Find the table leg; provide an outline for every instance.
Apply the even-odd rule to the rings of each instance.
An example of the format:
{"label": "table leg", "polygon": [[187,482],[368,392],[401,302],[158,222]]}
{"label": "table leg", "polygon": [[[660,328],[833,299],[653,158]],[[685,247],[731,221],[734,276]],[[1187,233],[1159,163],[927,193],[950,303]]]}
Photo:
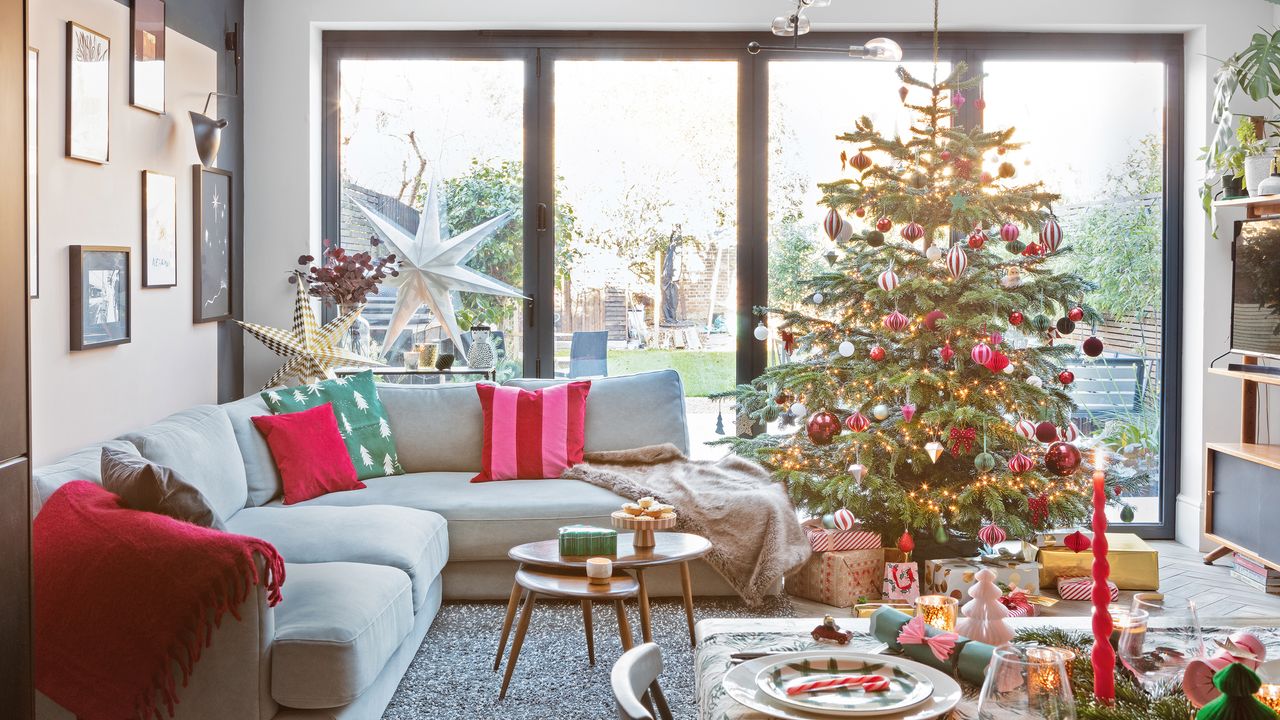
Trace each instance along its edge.
{"label": "table leg", "polygon": [[589,665],[594,666],[595,662],[594,651],[593,632],[592,601],[584,598],[581,602],[583,615],[584,626],[586,637]]}
{"label": "table leg", "polygon": [[696,646],[695,624],[690,572],[688,561],[680,564],[680,570],[682,586],[683,601],[691,642],[691,646]]}
{"label": "table leg", "polygon": [[510,681],[527,631],[536,599],[536,593],[530,591],[523,606],[505,671],[500,693],[499,700],[504,699]]}
{"label": "table leg", "polygon": [[506,647],[506,643],[512,626],[523,590],[517,583],[513,583],[513,588],[509,600],[501,632],[501,637],[493,667],[493,671],[497,672],[500,666],[502,657]]}
{"label": "table leg", "polygon": [[650,622],[650,607],[646,584],[644,577],[644,571],[640,568],[635,568],[635,576],[639,584],[638,595],[638,601],[640,613],[642,636],[645,643],[652,642],[652,634]]}
{"label": "table leg", "polygon": [[633,641],[632,634],[626,614],[624,601],[620,599],[615,600],[615,610],[617,615],[621,641],[624,652],[633,648]]}

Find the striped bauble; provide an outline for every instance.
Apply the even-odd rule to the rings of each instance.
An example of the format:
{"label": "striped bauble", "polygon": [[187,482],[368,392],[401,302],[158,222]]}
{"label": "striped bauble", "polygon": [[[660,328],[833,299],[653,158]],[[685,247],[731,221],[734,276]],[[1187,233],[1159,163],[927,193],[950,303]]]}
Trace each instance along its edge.
{"label": "striped bauble", "polygon": [[892,269],[888,269],[880,274],[878,280],[879,287],[887,293],[897,288],[899,284],[899,279]]}
{"label": "striped bauble", "polygon": [[1018,226],[1012,223],[1005,223],[1000,230],[1000,234],[1003,241],[1007,243],[1010,243],[1018,240],[1020,233]]}
{"label": "striped bauble", "polygon": [[1027,419],[1022,419],[1016,423],[1015,428],[1016,432],[1021,436],[1027,439],[1034,439],[1036,436],[1036,423]]}
{"label": "striped bauble", "polygon": [[836,510],[833,517],[836,528],[843,531],[847,531],[853,529],[856,524],[856,520],[854,514],[846,508],[841,508]]}
{"label": "striped bauble", "polygon": [[985,343],[979,343],[972,348],[971,353],[971,358],[976,364],[984,366],[991,361],[994,355],[992,348]]}
{"label": "striped bauble", "polygon": [[838,212],[833,207],[828,213],[824,221],[823,227],[825,232],[833,242],[837,241],[845,225],[845,222]]}
{"label": "striped bauble", "polygon": [[895,310],[883,318],[883,323],[886,328],[893,331],[900,331],[906,328],[909,323],[909,319],[897,310]]}
{"label": "striped bauble", "polygon": [[959,278],[964,272],[968,265],[967,255],[961,246],[956,245],[949,250],[946,256],[946,263],[948,270],[953,278]]}
{"label": "striped bauble", "polygon": [[1018,474],[1031,470],[1034,465],[1034,461],[1029,457],[1023,453],[1019,452],[1012,457],[1008,462],[1008,466],[1011,472]]}
{"label": "striped bauble", "polygon": [[1072,422],[1070,422],[1066,425],[1058,428],[1058,435],[1061,440],[1068,443],[1073,442],[1079,437],[1079,432],[1078,427]]}
{"label": "striped bauble", "polygon": [[1004,530],[994,523],[990,523],[983,526],[978,532],[978,539],[988,547],[992,547],[1002,542],[1004,542],[1007,536]]}
{"label": "striped bauble", "polygon": [[870,422],[860,411],[856,411],[845,419],[844,424],[851,432],[858,433],[866,431],[869,428]]}
{"label": "striped bauble", "polygon": [[1060,245],[1063,237],[1063,232],[1058,222],[1054,218],[1050,217],[1042,226],[1040,233],[1040,243],[1044,252],[1049,253],[1056,252]]}
{"label": "striped bauble", "polygon": [[915,222],[911,222],[902,228],[901,232],[901,236],[905,239],[911,242],[921,239],[924,235],[924,227]]}

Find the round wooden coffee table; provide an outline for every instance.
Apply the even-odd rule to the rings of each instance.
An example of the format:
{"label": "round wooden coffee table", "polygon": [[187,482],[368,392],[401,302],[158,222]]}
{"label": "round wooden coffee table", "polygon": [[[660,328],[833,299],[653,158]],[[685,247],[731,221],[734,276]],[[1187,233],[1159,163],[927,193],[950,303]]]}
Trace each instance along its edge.
{"label": "round wooden coffee table", "polygon": [[[644,642],[652,642],[649,601],[644,574],[646,568],[668,565],[680,565],[683,600],[691,643],[696,643],[694,631],[694,616],[689,562],[702,557],[710,551],[711,543],[701,536],[685,533],[657,532],[654,536],[655,546],[637,549],[633,544],[634,533],[620,533],[618,537],[618,555],[610,557],[614,570],[632,570],[639,585],[638,600]],[[547,540],[516,546],[509,551],[509,557],[522,565],[579,569],[585,568],[587,556],[560,556],[558,540]],[[508,614],[512,614],[519,600],[520,589],[517,583],[509,602]]]}

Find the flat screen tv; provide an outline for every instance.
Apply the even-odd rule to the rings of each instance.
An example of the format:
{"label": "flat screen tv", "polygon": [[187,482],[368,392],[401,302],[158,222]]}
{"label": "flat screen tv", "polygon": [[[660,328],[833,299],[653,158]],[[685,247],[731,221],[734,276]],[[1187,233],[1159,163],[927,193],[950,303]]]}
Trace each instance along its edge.
{"label": "flat screen tv", "polygon": [[1232,351],[1240,354],[1280,358],[1280,219],[1240,222],[1234,243],[1233,256],[1231,342]]}

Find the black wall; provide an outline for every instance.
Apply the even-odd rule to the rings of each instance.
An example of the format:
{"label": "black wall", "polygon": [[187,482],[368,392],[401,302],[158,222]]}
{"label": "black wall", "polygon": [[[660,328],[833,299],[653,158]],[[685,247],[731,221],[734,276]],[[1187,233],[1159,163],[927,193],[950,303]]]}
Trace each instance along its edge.
{"label": "black wall", "polygon": [[[235,247],[232,280],[234,288],[234,316],[243,318],[243,301],[241,288],[243,248],[243,146],[244,131],[241,83],[243,58],[238,71],[235,59],[240,53],[226,50],[225,35],[239,26],[243,30],[244,0],[166,0],[166,26],[218,52],[218,88],[219,92],[234,93],[238,97],[218,99],[219,116],[231,122],[223,133],[217,166],[233,172],[235,193],[233,202]],[[243,338],[239,328],[229,321],[219,325],[218,354],[218,393],[220,403],[242,397],[243,361]],[[179,121],[180,128],[188,122],[184,115]],[[116,0],[126,6],[131,6],[131,0]]]}

